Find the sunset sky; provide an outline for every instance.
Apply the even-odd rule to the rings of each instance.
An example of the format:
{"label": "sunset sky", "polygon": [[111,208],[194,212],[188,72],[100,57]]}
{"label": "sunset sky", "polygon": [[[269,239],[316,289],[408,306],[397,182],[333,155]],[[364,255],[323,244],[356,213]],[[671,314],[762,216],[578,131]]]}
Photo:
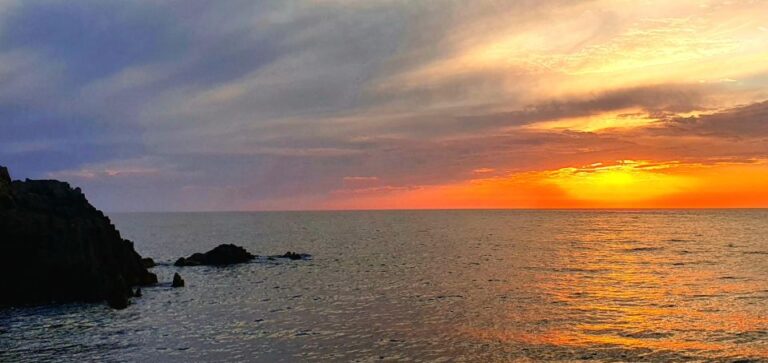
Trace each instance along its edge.
{"label": "sunset sky", "polygon": [[92,204],[109,211],[448,208],[613,208],[768,207],[768,0],[696,1],[681,0],[545,1],[377,1],[327,0],[305,1],[84,1],[0,0],[0,165],[8,165],[14,178],[57,178],[82,187]]}

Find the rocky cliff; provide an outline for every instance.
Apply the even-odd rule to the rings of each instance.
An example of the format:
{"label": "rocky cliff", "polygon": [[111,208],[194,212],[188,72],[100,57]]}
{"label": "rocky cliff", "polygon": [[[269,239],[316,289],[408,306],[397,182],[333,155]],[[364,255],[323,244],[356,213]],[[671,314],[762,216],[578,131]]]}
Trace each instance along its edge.
{"label": "rocky cliff", "polygon": [[71,188],[68,183],[54,180],[39,180],[11,181],[7,168],[0,166],[0,306],[69,301],[108,301],[111,306],[118,308],[125,307],[132,292],[131,286],[155,284],[158,279],[143,266],[140,255],[134,250],[133,243],[123,238],[103,213],[90,205],[79,188]]}

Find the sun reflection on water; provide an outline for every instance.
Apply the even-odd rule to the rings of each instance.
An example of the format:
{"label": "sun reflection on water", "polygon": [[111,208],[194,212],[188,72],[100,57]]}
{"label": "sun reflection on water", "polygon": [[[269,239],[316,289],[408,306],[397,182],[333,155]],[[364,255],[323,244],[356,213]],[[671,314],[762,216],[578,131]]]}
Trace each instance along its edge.
{"label": "sun reflection on water", "polygon": [[[760,341],[768,336],[768,315],[762,313],[761,303],[765,301],[765,283],[739,274],[728,266],[728,262],[701,256],[701,252],[712,253],[712,246],[697,245],[686,240],[657,238],[644,221],[642,226],[629,216],[602,215],[582,222],[590,228],[579,227],[577,234],[563,233],[552,237],[554,244],[570,244],[570,248],[559,248],[554,260],[544,262],[531,287],[543,296],[542,306],[536,309],[521,310],[513,306],[499,316],[513,323],[481,327],[468,326],[463,332],[474,339],[531,347],[542,346],[577,349],[618,348],[640,354],[667,352],[679,355],[692,354],[718,356],[754,356],[768,358],[768,346]],[[745,337],[741,342],[734,341],[733,334]],[[753,304],[738,300],[755,299]]]}

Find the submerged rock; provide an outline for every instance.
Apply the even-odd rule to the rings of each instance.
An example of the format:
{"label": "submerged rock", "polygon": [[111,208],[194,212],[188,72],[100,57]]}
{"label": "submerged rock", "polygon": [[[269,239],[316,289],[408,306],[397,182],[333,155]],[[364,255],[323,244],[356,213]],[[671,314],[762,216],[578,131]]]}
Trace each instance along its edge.
{"label": "submerged rock", "polygon": [[129,297],[133,295],[132,286],[155,284],[158,278],[143,266],[140,255],[134,250],[133,243],[122,238],[109,219],[89,203],[79,188],[72,188],[68,183],[54,180],[38,180],[12,181],[6,167],[0,167],[0,286],[4,287],[0,299],[0,306],[8,306],[54,302],[79,301],[107,301],[112,307],[121,308],[127,306]]}
{"label": "submerged rock", "polygon": [[186,258],[183,257],[178,259],[174,264],[176,266],[186,266],[209,265],[220,266],[247,262],[252,260],[256,257],[242,247],[231,244],[222,244],[212,250],[205,253],[196,253]]}
{"label": "submerged rock", "polygon": [[185,286],[185,282],[181,276],[177,273],[175,273],[173,277],[172,285],[171,286],[175,288],[179,287],[183,287]]}
{"label": "submerged rock", "polygon": [[306,260],[311,258],[311,254],[302,253],[298,253],[290,251],[289,251],[282,255],[280,255],[270,256],[270,259],[279,258],[281,258],[293,260]]}

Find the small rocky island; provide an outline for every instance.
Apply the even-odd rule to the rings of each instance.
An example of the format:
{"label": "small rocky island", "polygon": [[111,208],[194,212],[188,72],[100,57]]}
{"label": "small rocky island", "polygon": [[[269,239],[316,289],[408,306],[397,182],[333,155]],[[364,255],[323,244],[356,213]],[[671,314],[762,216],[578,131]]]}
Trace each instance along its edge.
{"label": "small rocky island", "polygon": [[[232,244],[222,244],[205,253],[195,253],[188,257],[182,257],[176,260],[174,265],[179,267],[188,266],[225,266],[235,264],[245,263],[255,259],[259,256],[250,253],[242,247]],[[276,255],[266,256],[267,260],[283,259],[298,260],[306,260],[311,259],[311,255],[304,253],[298,253],[289,251],[282,255]]]}
{"label": "small rocky island", "polygon": [[197,253],[185,258],[183,257],[178,259],[174,264],[176,266],[196,266],[200,265],[221,266],[240,263],[244,263],[253,260],[256,256],[250,253],[242,247],[231,244],[222,244],[205,253]]}
{"label": "small rocky island", "polygon": [[72,188],[68,183],[54,180],[36,180],[12,181],[7,168],[0,166],[0,287],[0,307],[53,302],[86,301],[107,301],[113,308],[125,308],[134,293],[132,287],[156,284],[157,276],[148,271],[140,256],[135,250],[132,242],[122,238],[109,219],[89,203],[79,188]]}

